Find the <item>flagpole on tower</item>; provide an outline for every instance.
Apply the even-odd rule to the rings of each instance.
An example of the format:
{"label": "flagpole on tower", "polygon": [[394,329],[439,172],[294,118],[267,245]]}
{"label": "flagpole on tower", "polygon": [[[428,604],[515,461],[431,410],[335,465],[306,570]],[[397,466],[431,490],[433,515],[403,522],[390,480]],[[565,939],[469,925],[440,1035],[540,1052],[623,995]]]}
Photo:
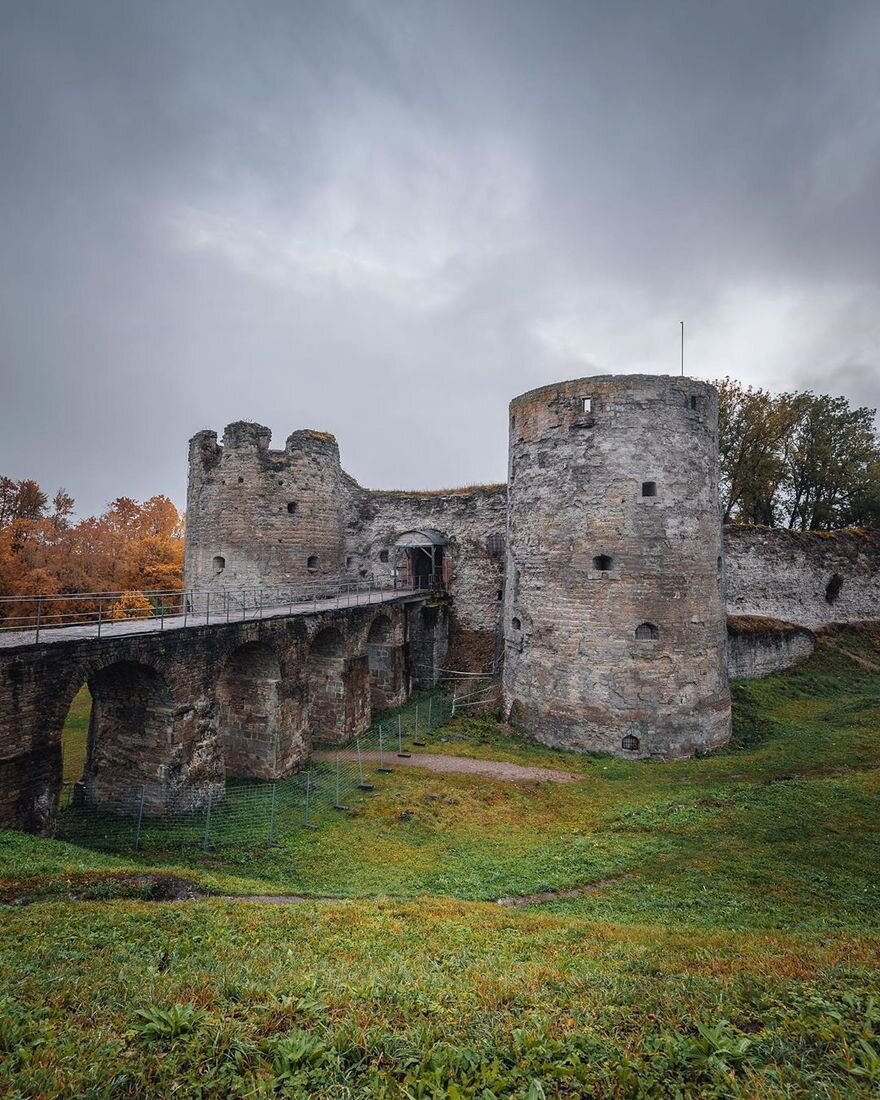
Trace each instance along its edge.
{"label": "flagpole on tower", "polygon": [[684,320],[680,321],[681,331],[681,376],[684,377]]}

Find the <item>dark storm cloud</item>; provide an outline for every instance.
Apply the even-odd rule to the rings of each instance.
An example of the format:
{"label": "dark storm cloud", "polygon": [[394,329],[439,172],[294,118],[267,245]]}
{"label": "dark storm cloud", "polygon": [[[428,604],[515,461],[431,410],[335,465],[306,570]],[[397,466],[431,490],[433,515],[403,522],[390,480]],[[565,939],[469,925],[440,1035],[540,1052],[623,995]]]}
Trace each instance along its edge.
{"label": "dark storm cloud", "polygon": [[348,470],[369,486],[436,486],[505,476],[505,403],[531,385],[593,371],[677,369],[679,318],[688,319],[688,369],[706,378],[729,373],[753,383],[844,392],[862,404],[880,399],[880,121],[880,8],[874,2],[696,3],[226,3],[30,3],[0,2],[0,371],[0,471],[68,486],[86,512],[115,495],[167,492],[183,504],[186,439],[199,428],[247,417],[272,425],[277,442],[306,424],[337,432]]}

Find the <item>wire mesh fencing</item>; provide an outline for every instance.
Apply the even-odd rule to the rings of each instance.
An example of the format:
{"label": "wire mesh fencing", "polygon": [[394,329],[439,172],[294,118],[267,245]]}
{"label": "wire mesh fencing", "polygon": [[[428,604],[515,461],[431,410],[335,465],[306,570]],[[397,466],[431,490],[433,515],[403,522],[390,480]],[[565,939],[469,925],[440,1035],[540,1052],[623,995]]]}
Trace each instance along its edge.
{"label": "wire mesh fencing", "polygon": [[135,785],[123,788],[92,806],[74,786],[68,783],[62,792],[55,837],[81,846],[115,852],[144,851],[154,853],[242,848],[271,847],[324,826],[353,807],[357,799],[378,788],[402,761],[433,745],[456,712],[456,692],[436,690],[411,699],[405,706],[378,715],[368,730],[343,745],[315,745],[310,762],[300,771],[275,781],[227,779],[224,789],[193,792],[178,803],[173,812],[157,813],[146,787]]}

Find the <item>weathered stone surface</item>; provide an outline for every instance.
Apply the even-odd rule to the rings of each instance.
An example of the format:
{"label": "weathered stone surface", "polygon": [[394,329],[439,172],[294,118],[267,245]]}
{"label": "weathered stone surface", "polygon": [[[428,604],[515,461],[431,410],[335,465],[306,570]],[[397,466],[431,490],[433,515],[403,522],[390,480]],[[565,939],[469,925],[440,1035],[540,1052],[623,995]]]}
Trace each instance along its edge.
{"label": "weathered stone surface", "polygon": [[226,427],[221,447],[214,432],[200,432],[191,440],[187,513],[186,588],[210,591],[298,583],[346,574],[355,580],[372,574],[390,576],[396,565],[403,576],[406,563],[394,544],[407,531],[438,530],[447,539],[442,551],[442,573],[453,601],[450,628],[453,661],[457,667],[486,670],[498,651],[498,629],[503,583],[503,545],[506,522],[506,486],[492,486],[442,493],[403,493],[366,490],[342,470],[335,437],[315,431],[294,431],[282,452],[269,450],[270,430],[257,424],[237,423]]}
{"label": "weathered stone surface", "polygon": [[306,762],[313,740],[345,742],[370,725],[372,687],[368,664],[369,638],[379,620],[378,632],[391,639],[395,680],[383,686],[399,702],[406,698],[413,682],[434,682],[424,669],[445,657],[446,607],[404,596],[399,601],[269,619],[173,629],[164,632],[22,645],[0,649],[0,826],[46,831],[54,821],[61,781],[61,732],[71,701],[84,682],[89,684],[94,700],[86,767],[78,797],[87,803],[128,812],[143,798],[144,813],[174,812],[223,795],[226,775],[276,779]]}
{"label": "weathered stone surface", "polygon": [[729,617],[728,622],[728,671],[730,679],[745,678],[760,678],[791,667],[814,653],[816,641],[814,634],[808,628],[772,619],[753,617]]}
{"label": "weathered stone surface", "polygon": [[768,617],[813,628],[832,623],[849,623],[877,619],[880,615],[880,532],[848,530],[833,532],[794,532],[778,529],[730,526],[724,531],[729,614]]}
{"label": "weathered stone surface", "polygon": [[604,376],[557,384],[533,391],[511,401],[507,567],[504,609],[505,661],[503,681],[505,710],[514,726],[551,745],[643,756],[679,757],[724,743],[730,735],[730,703],[725,664],[725,624],[718,497],[717,398],[713,387],[695,380],[649,376]]}

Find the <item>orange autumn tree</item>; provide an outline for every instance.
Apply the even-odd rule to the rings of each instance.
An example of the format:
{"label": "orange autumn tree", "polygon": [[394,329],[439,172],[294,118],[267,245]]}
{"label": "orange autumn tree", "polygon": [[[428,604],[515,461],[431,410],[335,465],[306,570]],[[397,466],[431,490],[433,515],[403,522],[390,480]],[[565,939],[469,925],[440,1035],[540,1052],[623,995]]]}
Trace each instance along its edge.
{"label": "orange autumn tree", "polygon": [[72,522],[74,499],[63,489],[59,489],[51,500],[35,481],[0,477],[0,596],[22,597],[22,602],[0,604],[0,617],[29,613],[27,597],[39,594],[60,595],[78,592],[111,592],[139,594],[138,605],[150,602],[149,593],[182,589],[184,519],[170,499],[158,494],[141,503],[128,497],[116,498],[102,515]]}

